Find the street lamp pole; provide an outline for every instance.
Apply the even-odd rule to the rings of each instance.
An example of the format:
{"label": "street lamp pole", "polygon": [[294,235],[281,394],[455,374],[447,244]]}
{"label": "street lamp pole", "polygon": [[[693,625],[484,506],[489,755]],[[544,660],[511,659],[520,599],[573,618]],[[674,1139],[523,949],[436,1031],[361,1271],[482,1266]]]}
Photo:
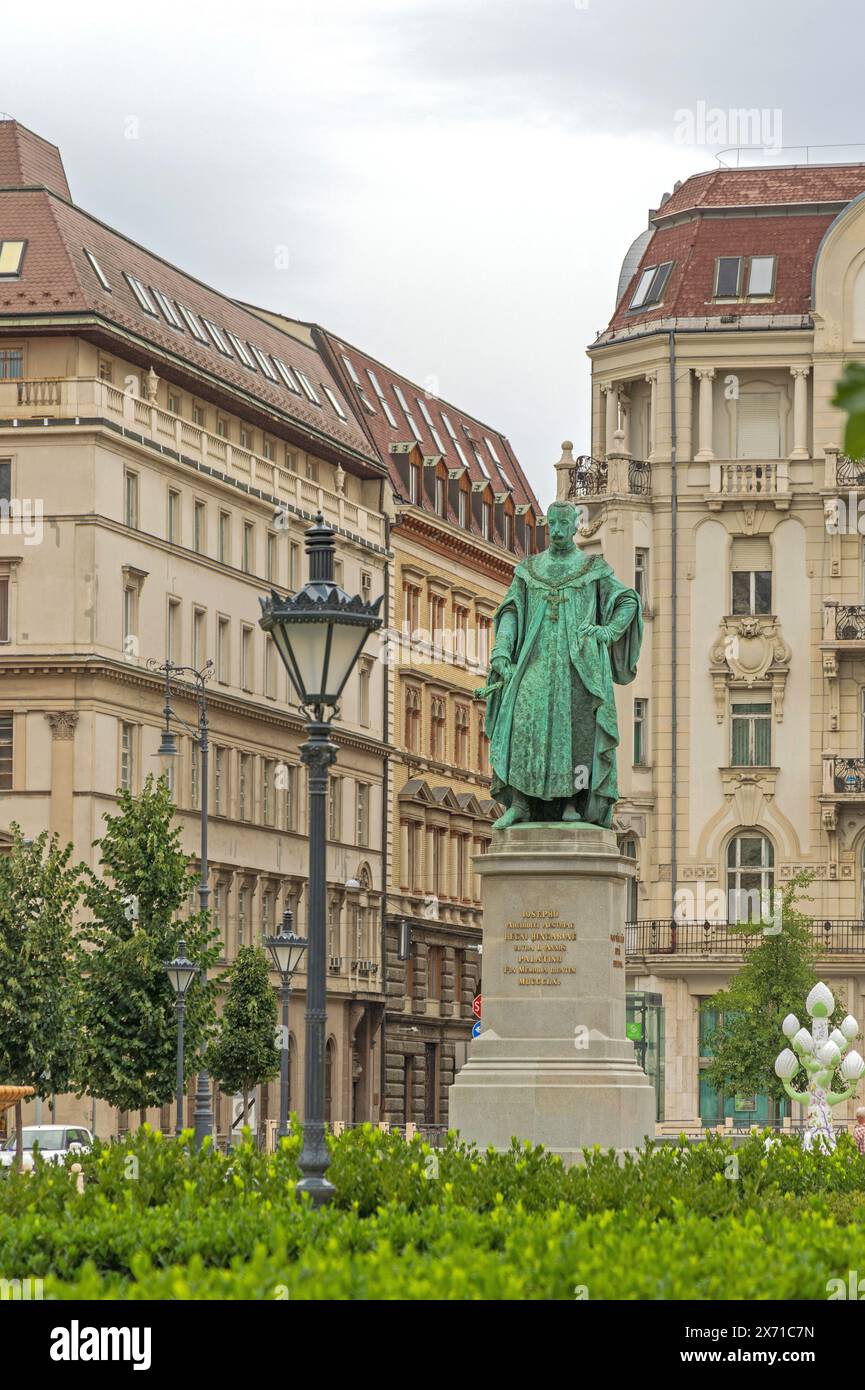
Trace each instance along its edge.
{"label": "street lamp pole", "polygon": [[285,908],[279,935],[268,939],[264,943],[281,978],[282,1018],[279,1139],[288,1137],[289,1067],[289,1013],[292,978],[308,946],[307,941],[295,935],[292,929],[293,915],[290,908]]}
{"label": "street lamp pole", "polygon": [[338,712],[339,700],[368,636],[382,625],[379,609],[384,597],[367,604],[360,596],[351,597],[335,582],[333,572],[335,534],[319,512],[305,536],[309,567],[309,580],[296,594],[284,598],[274,591],[269,600],[262,600],[261,628],[271,635],[296,691],[307,726],[307,739],[299,751],[309,773],[309,873],[308,886],[309,950],[305,1042],[305,1098],[304,1131],[300,1165],[303,1176],[297,1190],[308,1192],[316,1206],[331,1200],[333,1188],[325,1176],[330,1159],[326,1140],[325,1090],[326,992],[326,802],[330,767],[338,754],[330,735],[330,725]]}
{"label": "street lamp pole", "polygon": [[198,968],[186,958],[185,943],[182,939],[179,943],[178,956],[164,965],[176,997],[177,1026],[176,1135],[179,1139],[183,1129],[184,1069],[184,1029],[185,997],[189,987],[198,973]]}
{"label": "street lamp pole", "polygon": [[[189,731],[198,744],[200,764],[200,851],[199,904],[202,912],[208,912],[210,895],[208,854],[209,802],[209,726],[206,684],[214,669],[212,660],[208,660],[202,669],[177,665],[168,660],[160,664],[150,660],[147,666],[165,676],[164,728],[158,756],[167,759],[177,756],[176,740],[171,725],[173,719]],[[214,1126],[211,1086],[202,1048],[196,1086],[194,1113],[194,1141],[196,1150],[201,1148],[205,1138],[213,1136]],[[185,723],[172,708],[173,678],[189,678],[194,686],[198,712],[197,732]],[[207,971],[202,968],[201,981],[206,985]]]}

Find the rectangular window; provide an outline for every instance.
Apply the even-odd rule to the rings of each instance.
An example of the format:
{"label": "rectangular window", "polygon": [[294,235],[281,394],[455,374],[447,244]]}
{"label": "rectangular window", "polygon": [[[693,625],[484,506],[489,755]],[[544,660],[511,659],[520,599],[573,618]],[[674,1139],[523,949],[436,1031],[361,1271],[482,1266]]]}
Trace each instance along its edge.
{"label": "rectangular window", "polygon": [[230,437],[230,430],[229,423],[224,417],[217,417],[216,427],[217,437],[228,440]]}
{"label": "rectangular window", "polygon": [[178,301],[177,306],[179,312],[191,334],[200,342],[207,343],[208,339],[196,314],[186,306]]}
{"label": "rectangular window", "polygon": [[206,610],[196,607],[193,611],[193,648],[192,653],[193,665],[197,671],[202,670],[206,659]]}
{"label": "rectangular window", "polygon": [[769,766],[771,762],[771,703],[745,703],[737,702],[732,705],[731,720],[732,741],[731,762],[732,766]]}
{"label": "rectangular window", "polygon": [[468,494],[464,489],[460,489],[458,493],[458,516],[459,526],[463,529],[467,529],[468,525]]}
{"label": "rectangular window", "polygon": [[13,785],[13,714],[4,712],[0,714],[0,790],[11,790]]}
{"label": "rectangular window", "polygon": [[206,428],[206,412],[205,408],[193,402],[192,411],[193,424],[202,429]]}
{"label": "rectangular window", "polygon": [[263,375],[269,380],[274,382],[278,382],[278,378],[265,353],[250,342],[248,345],[251,352]]}
{"label": "rectangular window", "polygon": [[218,558],[221,563],[229,564],[231,559],[231,516],[226,512],[220,510],[219,517],[218,546]]}
{"label": "rectangular window", "polygon": [[321,406],[321,401],[308,378],[301,370],[295,368],[295,373],[306,396],[312,403]]}
{"label": "rectangular window", "polygon": [[138,508],[139,498],[138,475],[127,470],[125,477],[124,519],[126,526],[137,529],[139,512]]}
{"label": "rectangular window", "polygon": [[363,726],[368,726],[370,721],[370,686],[372,666],[370,662],[362,660],[359,667],[359,723]]}
{"label": "rectangular window", "polygon": [[265,694],[268,698],[275,699],[277,695],[277,681],[276,677],[277,667],[276,650],[272,638],[266,634],[264,657],[264,678]]}
{"label": "rectangular window", "polygon": [[180,543],[181,494],[173,489],[168,490],[168,539],[170,543]]}
{"label": "rectangular window", "polygon": [[169,599],[167,609],[166,640],[166,649],[169,660],[175,663],[179,663],[180,655],[180,624],[181,620],[180,607],[180,600]]}
{"label": "rectangular window", "polygon": [[483,538],[489,542],[492,538],[492,510],[490,502],[482,501],[481,516],[482,523],[481,530]]}
{"label": "rectangular window", "polygon": [[629,307],[636,309],[660,302],[672,269],[672,262],[667,262],[654,267],[648,267],[642,272],[636,290]]}
{"label": "rectangular window", "polygon": [[131,585],[126,585],[123,591],[123,610],[122,614],[124,654],[128,656],[137,656],[137,589]]}
{"label": "rectangular window", "polygon": [[394,393],[401,407],[404,416],[408,424],[415,439],[419,442],[423,443],[423,437],[410,411],[404,395],[401,389],[398,385],[394,384]]}
{"label": "rectangular window", "polygon": [[238,917],[237,924],[238,948],[247,944],[246,935],[248,919],[248,904],[249,890],[245,887],[241,887],[238,893]]}
{"label": "rectangular window", "polygon": [[226,336],[234,349],[237,356],[241,363],[250,370],[255,370],[255,363],[241,340],[234,334],[226,329]]}
{"label": "rectangular window", "polygon": [[263,763],[261,813],[263,823],[269,826],[272,822],[272,808],[274,769],[275,765],[273,761],[265,759]]}
{"label": "rectangular window", "polygon": [[439,453],[445,454],[445,446],[431,416],[430,412],[425,402],[421,397],[416,397],[417,404],[425,421]]}
{"label": "rectangular window", "polygon": [[329,784],[328,801],[328,837],[331,841],[338,842],[342,839],[342,778],[338,776],[331,776]]}
{"label": "rectangular window", "polygon": [[217,639],[217,676],[219,681],[227,684],[229,680],[229,663],[230,659],[229,642],[229,619],[221,616],[218,620]]}
{"label": "rectangular window", "polygon": [[171,327],[182,330],[183,325],[175,308],[171,300],[162,292],[154,287],[151,287],[153,295],[166,320]]}
{"label": "rectangular window", "polygon": [[273,361],[276,368],[285,385],[295,394],[300,395],[300,390],[298,384],[291,369],[280,359],[274,356]]}
{"label": "rectangular window", "polygon": [[223,814],[227,803],[227,786],[226,753],[224,748],[217,746],[213,750],[213,770],[214,774],[213,783],[214,811],[217,815]]}
{"label": "rectangular window", "polygon": [[201,780],[201,753],[200,746],[197,740],[193,740],[191,746],[190,771],[190,804],[193,810],[200,810]]}
{"label": "rectangular window", "polygon": [[253,687],[253,648],[254,628],[245,625],[242,629],[241,644],[241,685],[244,690],[251,691]]}
{"label": "rectangular window", "polygon": [[295,830],[296,804],[296,770],[293,766],[282,764],[281,771],[283,783],[283,828],[288,831]]}
{"label": "rectangular window", "polygon": [[20,379],[23,374],[23,352],[19,349],[2,349],[0,353],[0,380],[9,380]]}
{"label": "rectangular window", "polygon": [[715,298],[736,298],[740,295],[741,287],[742,257],[718,257],[716,263]]}
{"label": "rectangular window", "polygon": [[136,277],[127,272],[123,273],[139,305],[145,312],[154,317],[158,317],[156,307],[145,285]]}
{"label": "rectangular window", "polygon": [[169,414],[182,415],[182,397],[177,393],[170,390],[167,393],[167,409]]}
{"label": "rectangular window", "polygon": [[734,571],[732,577],[732,615],[748,614],[752,615],[772,613],[772,571]]}
{"label": "rectangular window", "polygon": [[752,296],[771,297],[774,291],[776,260],[776,256],[752,256],[749,261],[747,295]]}
{"label": "rectangular window", "polygon": [[9,612],[10,602],[10,581],[8,576],[0,576],[0,643],[8,643],[10,639],[10,616]]}
{"label": "rectangular window", "polygon": [[121,727],[120,768],[120,785],[123,790],[133,791],[134,766],[134,745],[135,727],[130,723],[122,722]]}
{"label": "rectangular window", "polygon": [[633,752],[633,763],[638,766],[644,766],[647,762],[647,714],[648,700],[637,697],[634,701]]}
{"label": "rectangular window", "polygon": [[634,554],[634,589],[644,607],[648,601],[648,550],[643,548],[636,548]]}
{"label": "rectangular window", "polygon": [[361,847],[366,847],[369,843],[369,822],[370,788],[368,784],[358,782],[356,786],[356,844]]}
{"label": "rectangular window", "polygon": [[199,501],[194,502],[194,523],[193,546],[196,553],[202,554],[206,552],[206,503]]}
{"label": "rectangular window", "polygon": [[278,582],[277,577],[278,552],[277,549],[277,537],[275,533],[268,532],[266,540],[266,567],[265,576],[268,582],[274,583]]}
{"label": "rectangular window", "polygon": [[300,545],[296,542],[291,542],[289,546],[289,588],[293,593],[298,589],[299,585],[300,563]]}
{"label": "rectangular window", "polygon": [[219,352],[228,357],[231,357],[231,351],[227,342],[222,332],[217,325],[208,319],[204,318],[203,322],[212,341]]}
{"label": "rectangular window", "polygon": [[348,418],[337,395],[331,388],[322,383],[322,388],[328,400],[339,418],[344,421]]}
{"label": "rectangular window", "polygon": [[94,254],[86,248],[83,248],[86,256],[102,288],[108,292],[111,292],[111,286]]}
{"label": "rectangular window", "polygon": [[397,420],[385,396],[376,374],[373,370],[368,368],[367,373],[385,416],[392,428],[398,428]]}
{"label": "rectangular window", "polygon": [[420,505],[420,466],[415,463],[409,463],[409,501],[415,505]]}
{"label": "rectangular window", "polygon": [[252,818],[251,775],[252,759],[250,754],[241,753],[239,757],[239,819],[248,820]]}
{"label": "rectangular window", "polygon": [[254,523],[244,522],[243,529],[242,567],[245,573],[254,573],[255,565],[255,532]]}

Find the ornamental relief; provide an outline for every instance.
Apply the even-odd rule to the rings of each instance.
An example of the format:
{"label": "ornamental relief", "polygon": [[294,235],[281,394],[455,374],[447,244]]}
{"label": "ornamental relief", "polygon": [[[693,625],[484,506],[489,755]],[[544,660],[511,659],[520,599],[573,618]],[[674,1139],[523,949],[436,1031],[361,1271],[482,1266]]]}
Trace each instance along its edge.
{"label": "ornamental relief", "polygon": [[769,615],[743,615],[723,617],[710,652],[710,671],[715,689],[716,719],[720,724],[726,716],[727,690],[752,689],[757,684],[770,684],[773,713],[776,722],[782,722],[784,697],[792,650],[784,638],[777,618]]}

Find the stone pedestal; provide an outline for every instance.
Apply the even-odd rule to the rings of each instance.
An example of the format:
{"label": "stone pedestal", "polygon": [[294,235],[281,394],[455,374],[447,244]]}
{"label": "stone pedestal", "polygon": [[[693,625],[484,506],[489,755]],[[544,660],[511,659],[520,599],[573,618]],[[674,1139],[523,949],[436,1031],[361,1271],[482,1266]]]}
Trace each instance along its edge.
{"label": "stone pedestal", "polygon": [[520,824],[493,834],[490,852],[474,860],[483,885],[482,1031],[450,1090],[450,1123],[465,1139],[501,1150],[509,1149],[512,1137],[542,1144],[567,1162],[577,1161],[583,1148],[596,1145],[621,1151],[635,1148],[654,1134],[655,1092],[625,1034],[625,918],[627,881],[634,869],[619,853],[615,833],[590,824]]}

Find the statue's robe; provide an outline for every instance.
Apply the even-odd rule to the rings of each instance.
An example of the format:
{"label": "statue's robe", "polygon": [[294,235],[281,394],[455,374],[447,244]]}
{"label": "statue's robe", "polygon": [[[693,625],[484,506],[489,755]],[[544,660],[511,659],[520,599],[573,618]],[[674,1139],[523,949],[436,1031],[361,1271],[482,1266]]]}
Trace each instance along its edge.
{"label": "statue's robe", "polygon": [[[639,595],[619,582],[602,556],[587,557],[575,546],[572,564],[552,571],[549,550],[521,562],[494,619],[495,639],[492,656],[507,655],[515,665],[505,688],[493,692],[487,703],[486,728],[490,743],[493,795],[508,806],[514,788],[534,802],[532,812],[539,820],[559,819],[565,802],[573,800],[582,820],[609,828],[617,796],[616,751],[619,739],[613,684],[629,684],[634,678],[644,629]],[[609,629],[609,645],[590,635],[580,641],[578,631],[585,621]]]}

